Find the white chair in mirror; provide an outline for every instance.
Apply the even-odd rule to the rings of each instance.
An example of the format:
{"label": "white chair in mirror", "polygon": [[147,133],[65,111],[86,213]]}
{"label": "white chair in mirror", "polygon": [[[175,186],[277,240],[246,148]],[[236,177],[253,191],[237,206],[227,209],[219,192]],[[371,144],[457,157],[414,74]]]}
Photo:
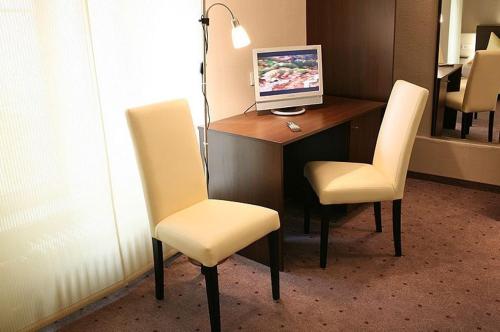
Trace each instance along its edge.
{"label": "white chair in mirror", "polygon": [[460,91],[446,93],[446,106],[456,110],[462,112],[461,137],[463,140],[468,135],[474,113],[485,112],[489,112],[488,137],[488,142],[492,142],[493,134],[494,118],[500,86],[500,50],[485,50],[481,51],[477,51],[466,84],[461,84]]}

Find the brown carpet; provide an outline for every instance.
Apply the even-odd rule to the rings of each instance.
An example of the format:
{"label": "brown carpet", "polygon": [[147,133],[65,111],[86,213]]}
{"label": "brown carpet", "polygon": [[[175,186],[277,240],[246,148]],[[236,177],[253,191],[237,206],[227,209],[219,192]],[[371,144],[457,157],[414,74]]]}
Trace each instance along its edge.
{"label": "brown carpet", "polygon": [[[301,235],[302,221],[300,209],[292,209],[286,222],[292,225],[286,239],[286,271],[281,274],[281,302],[272,302],[268,268],[239,256],[234,256],[219,267],[220,277],[222,328],[226,331],[358,331],[362,330],[381,331],[387,330],[416,331],[500,331],[500,193],[481,191],[409,178],[403,206],[403,257],[397,258],[393,255],[390,203],[383,203],[383,233],[375,233],[372,205],[362,205],[331,226],[328,266],[326,270],[319,269],[319,223],[317,217],[312,222],[312,236]],[[151,274],[111,297],[84,309],[49,328],[67,331],[209,331],[209,324],[204,281],[198,270],[182,256],[165,269],[166,295],[164,302],[155,300],[153,278]]]}

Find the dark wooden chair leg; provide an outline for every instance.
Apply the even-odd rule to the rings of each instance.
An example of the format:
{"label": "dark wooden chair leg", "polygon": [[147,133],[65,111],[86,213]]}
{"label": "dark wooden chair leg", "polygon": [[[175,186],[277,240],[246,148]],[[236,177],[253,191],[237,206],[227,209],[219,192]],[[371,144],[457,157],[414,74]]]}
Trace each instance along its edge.
{"label": "dark wooden chair leg", "polygon": [[268,236],[268,240],[270,260],[270,266],[272,289],[272,295],[274,300],[280,300],[280,293],[279,270],[279,230],[271,232]]}
{"label": "dark wooden chair leg", "polygon": [[320,267],[322,268],[326,268],[327,258],[328,245],[329,229],[329,223],[328,206],[322,205],[321,206],[321,224],[320,247]]}
{"label": "dark wooden chair leg", "polygon": [[155,282],[155,293],[156,299],[161,300],[164,298],[164,272],[162,242],[154,238],[152,239],[153,249],[154,262]]}
{"label": "dark wooden chair leg", "polygon": [[470,128],[472,125],[472,121],[473,113],[467,113],[463,115],[466,117],[467,124],[466,127],[466,135],[469,135],[470,133]]}
{"label": "dark wooden chair leg", "polygon": [[402,256],[401,241],[401,205],[402,201],[401,199],[399,200],[394,200],[393,203],[393,235],[395,252],[395,256]]}
{"label": "dark wooden chair leg", "polygon": [[217,266],[212,267],[208,267],[202,266],[203,273],[205,276],[206,288],[210,319],[211,331],[214,332],[218,332],[221,330],[220,315],[219,295]]}
{"label": "dark wooden chair leg", "polygon": [[376,232],[382,232],[382,228],[381,209],[381,202],[374,202],[374,211],[376,226]]}
{"label": "dark wooden chair leg", "polygon": [[488,135],[488,142],[492,142],[493,138],[493,133],[494,117],[495,113],[494,111],[490,111],[489,114]]}
{"label": "dark wooden chair leg", "polygon": [[309,183],[307,179],[305,177],[304,180],[304,233],[309,235],[310,231],[310,209],[312,204],[313,196],[312,198],[313,193]]}
{"label": "dark wooden chair leg", "polygon": [[474,119],[478,119],[478,112],[475,112],[474,115]]}
{"label": "dark wooden chair leg", "polygon": [[468,125],[467,127],[467,115],[466,113],[462,113],[461,128],[461,139],[465,139]]}

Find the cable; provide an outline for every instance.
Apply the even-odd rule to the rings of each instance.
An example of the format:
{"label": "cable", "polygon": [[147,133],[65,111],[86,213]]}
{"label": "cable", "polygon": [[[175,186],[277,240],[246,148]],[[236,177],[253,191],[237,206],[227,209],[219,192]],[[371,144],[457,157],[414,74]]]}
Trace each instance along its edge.
{"label": "cable", "polygon": [[247,108],[243,113],[245,115],[252,107],[256,105],[256,102],[255,102]]}
{"label": "cable", "polygon": [[205,54],[209,53],[208,52],[209,41],[208,36],[209,38],[208,29],[208,25],[203,24],[203,30],[205,42]]}

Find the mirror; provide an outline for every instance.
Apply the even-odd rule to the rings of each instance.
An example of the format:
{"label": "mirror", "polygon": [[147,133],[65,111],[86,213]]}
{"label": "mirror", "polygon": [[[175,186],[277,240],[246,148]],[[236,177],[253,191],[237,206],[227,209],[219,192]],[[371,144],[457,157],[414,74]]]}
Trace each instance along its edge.
{"label": "mirror", "polygon": [[[466,142],[481,142],[495,144],[499,144],[500,120],[500,102],[498,98],[500,91],[500,79],[490,78],[492,70],[483,70],[486,68],[490,69],[490,61],[485,61],[483,56],[474,62],[476,50],[485,50],[500,49],[500,0],[440,0],[441,6],[439,18],[437,57],[437,74],[435,87],[432,123],[432,136],[442,136],[462,139]],[[491,83],[486,90],[481,82],[492,82],[499,82],[499,87],[491,87]],[[470,70],[474,71],[474,79],[469,81]],[[484,108],[486,103],[486,107],[499,112],[490,111]],[[477,108],[479,112],[471,112]],[[463,99],[466,93],[468,98]]]}

